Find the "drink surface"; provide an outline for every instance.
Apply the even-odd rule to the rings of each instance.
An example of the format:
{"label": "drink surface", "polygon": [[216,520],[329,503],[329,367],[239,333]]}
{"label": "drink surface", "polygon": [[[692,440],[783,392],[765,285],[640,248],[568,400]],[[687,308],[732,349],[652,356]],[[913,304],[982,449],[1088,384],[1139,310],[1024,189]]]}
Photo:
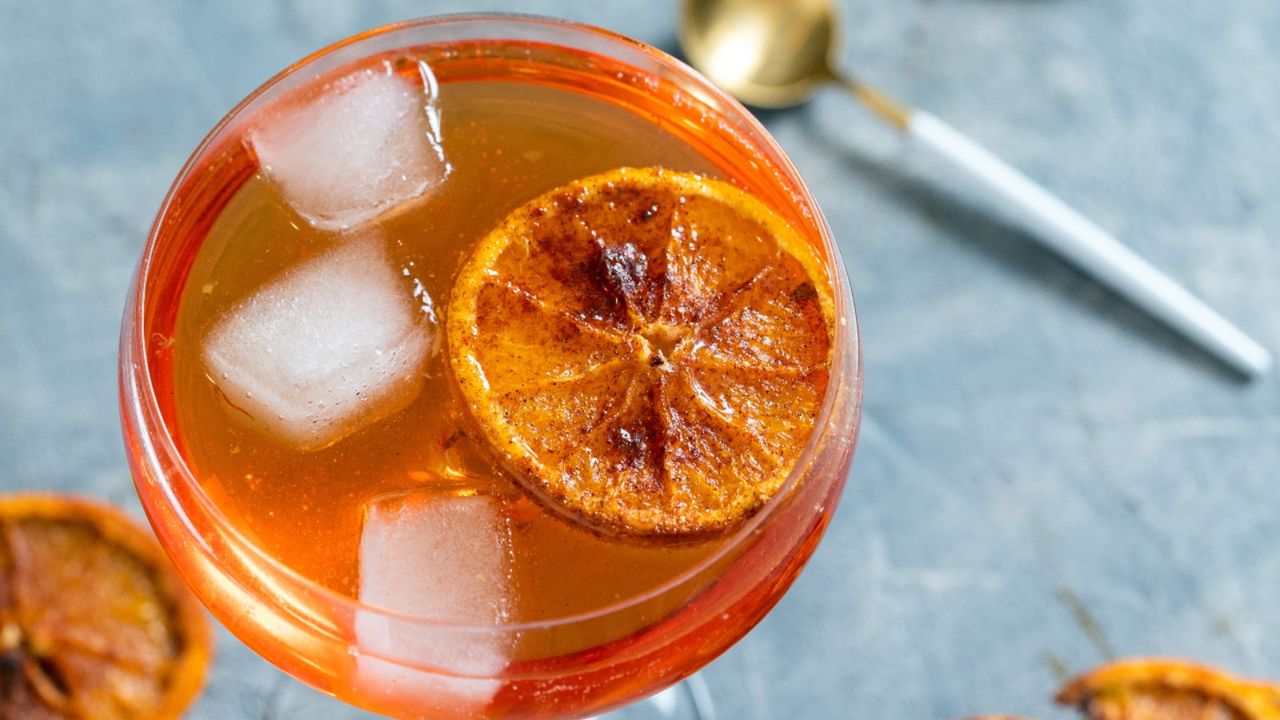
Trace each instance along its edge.
{"label": "drink surface", "polygon": [[[339,241],[340,231],[315,229],[285,204],[276,185],[257,173],[244,184],[214,223],[191,269],[178,318],[175,366],[179,431],[195,474],[228,515],[265,550],[297,571],[337,591],[356,596],[362,507],[382,494],[419,489],[434,492],[495,494],[512,518],[514,621],[545,619],[593,609],[643,591],[667,579],[705,555],[714,543],[685,547],[658,547],[604,539],[549,514],[517,491],[502,469],[489,462],[466,427],[465,410],[450,387],[443,353],[436,351],[427,362],[425,385],[409,407],[326,448],[313,452],[300,451],[251,425],[236,422],[234,404],[211,379],[200,352],[212,324],[272,278]],[[437,317],[446,301],[456,268],[468,249],[508,212],[534,196],[577,178],[622,165],[655,165],[706,172],[716,171],[696,150],[638,116],[601,99],[537,85],[484,81],[443,85],[439,101],[444,147],[453,170],[429,196],[352,232],[373,231],[381,235],[406,297],[412,297],[419,282]]]}
{"label": "drink surface", "polygon": [[[435,333],[459,263],[472,245],[509,212],[536,195],[581,177],[622,166],[659,166],[723,177],[724,173],[689,137],[678,137],[650,116],[602,95],[543,82],[451,78],[448,63],[436,63],[440,91],[434,103],[440,122],[439,144],[450,167],[448,176],[421,197],[352,229],[317,228],[297,212],[261,168],[244,182],[214,221],[189,270],[175,329],[174,382],[178,437],[197,478],[241,532],[292,569],[338,592],[358,597],[360,532],[365,508],[380,497],[413,490],[460,496],[480,494],[496,498],[511,536],[511,603],[508,622],[544,620],[598,609],[650,589],[683,572],[716,548],[716,540],[680,545],[647,544],[606,538],[549,512],[526,497],[480,447],[448,375],[438,339],[424,368],[425,384],[409,406],[320,450],[300,450],[236,416],[245,411],[217,380],[201,353],[213,325],[260,289],[303,262],[356,235],[375,236],[400,280],[398,289],[423,313],[423,332]],[[329,291],[346,292],[339,282]]]}

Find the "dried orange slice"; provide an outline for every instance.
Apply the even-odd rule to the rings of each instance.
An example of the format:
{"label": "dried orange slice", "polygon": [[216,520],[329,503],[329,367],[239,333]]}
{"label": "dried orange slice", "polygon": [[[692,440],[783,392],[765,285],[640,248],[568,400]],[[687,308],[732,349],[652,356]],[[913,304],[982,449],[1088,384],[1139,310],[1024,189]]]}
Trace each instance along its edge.
{"label": "dried orange slice", "polygon": [[834,333],[832,280],[815,248],[764,203],[732,185],[693,174],[652,168],[617,170],[573,182],[521,206],[480,242],[456,279],[448,309],[447,332],[451,365],[459,386],[487,440],[536,496],[608,533],[644,537],[688,538],[718,533],[753,512],[779,489],[796,463],[817,418],[828,381]]}
{"label": "dried orange slice", "polygon": [[1280,687],[1266,683],[1239,679],[1213,668],[1185,661],[1165,659],[1133,659],[1101,666],[1070,682],[1055,697],[1060,704],[1079,707],[1091,720],[1280,720]]}
{"label": "dried orange slice", "polygon": [[45,720],[68,718],[103,720],[158,720],[178,717],[201,687],[210,655],[210,634],[203,612],[180,582],[152,536],[117,511],[85,500],[63,497],[23,495],[0,499],[0,717]]}

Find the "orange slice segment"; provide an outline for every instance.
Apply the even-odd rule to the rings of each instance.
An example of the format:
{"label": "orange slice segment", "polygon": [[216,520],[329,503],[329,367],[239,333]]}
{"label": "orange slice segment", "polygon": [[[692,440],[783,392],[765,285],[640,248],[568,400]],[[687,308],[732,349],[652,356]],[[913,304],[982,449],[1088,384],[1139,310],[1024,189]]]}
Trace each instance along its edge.
{"label": "orange slice segment", "polygon": [[1280,720],[1280,687],[1271,684],[1240,679],[1210,667],[1179,660],[1157,659],[1133,659],[1101,666],[1072,681],[1059,691],[1056,700],[1063,705],[1079,707],[1091,720]]}
{"label": "orange slice segment", "polygon": [[0,662],[4,681],[0,685],[0,716],[36,720],[91,718],[98,720],[158,720],[178,717],[200,689],[210,655],[210,633],[203,612],[176,576],[152,536],[117,511],[84,500],[46,496],[12,496],[0,500]]}
{"label": "orange slice segment", "polygon": [[453,374],[486,439],[534,494],[598,529],[620,536],[687,538],[721,532],[761,507],[784,483],[808,439],[823,402],[832,355],[835,317],[832,282],[815,248],[762,202],[732,185],[693,174],[652,168],[622,169],[580,180],[541,196],[513,212],[479,244],[461,270],[448,305],[447,334]]}

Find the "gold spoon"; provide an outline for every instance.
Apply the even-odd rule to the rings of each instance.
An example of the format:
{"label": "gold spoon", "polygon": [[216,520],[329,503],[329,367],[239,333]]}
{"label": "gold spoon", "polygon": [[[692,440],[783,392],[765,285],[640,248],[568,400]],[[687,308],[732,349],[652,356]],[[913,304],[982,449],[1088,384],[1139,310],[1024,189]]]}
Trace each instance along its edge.
{"label": "gold spoon", "polygon": [[1033,181],[934,116],[897,101],[836,67],[839,26],[830,0],[684,0],[679,40],[690,63],[744,103],[765,108],[782,108],[801,104],[824,84],[840,84],[877,115],[904,133],[908,140],[964,174],[1006,214],[1026,228],[1032,236],[1156,318],[1249,377],[1265,373],[1273,363],[1269,352],[1194,296],[1091,221],[1076,212]]}

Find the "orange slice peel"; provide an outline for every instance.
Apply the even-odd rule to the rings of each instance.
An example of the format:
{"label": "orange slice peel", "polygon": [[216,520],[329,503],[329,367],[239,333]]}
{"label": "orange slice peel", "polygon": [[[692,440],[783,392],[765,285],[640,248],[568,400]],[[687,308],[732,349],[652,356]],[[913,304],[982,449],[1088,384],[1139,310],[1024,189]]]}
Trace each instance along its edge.
{"label": "orange slice peel", "polygon": [[461,269],[448,305],[447,334],[452,374],[486,441],[530,492],[564,513],[608,534],[653,539],[687,539],[719,534],[759,509],[782,487],[799,458],[822,408],[831,364],[835,321],[833,286],[819,249],[759,200],[729,183],[657,168],[623,169],[573,182],[519,207],[481,241]]}
{"label": "orange slice peel", "polygon": [[118,511],[91,501],[61,496],[19,495],[0,498],[0,660],[7,676],[0,695],[0,716],[45,720],[83,717],[98,720],[164,720],[178,717],[200,690],[211,654],[211,635],[203,611],[181,582],[152,536]]}
{"label": "orange slice peel", "polygon": [[1062,705],[1078,707],[1092,720],[1280,720],[1280,687],[1273,684],[1237,678],[1214,668],[1188,661],[1158,658],[1140,658],[1120,661],[1101,666],[1071,681],[1059,691],[1055,699]]}

